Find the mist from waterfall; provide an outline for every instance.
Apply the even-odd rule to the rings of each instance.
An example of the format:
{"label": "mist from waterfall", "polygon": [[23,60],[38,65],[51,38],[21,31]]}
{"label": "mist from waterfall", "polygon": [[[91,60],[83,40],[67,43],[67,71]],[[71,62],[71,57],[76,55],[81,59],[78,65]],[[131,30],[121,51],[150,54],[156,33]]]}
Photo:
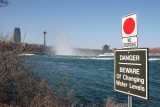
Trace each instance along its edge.
{"label": "mist from waterfall", "polygon": [[58,31],[55,35],[54,33],[53,47],[53,51],[55,55],[66,55],[81,56],[94,56],[100,54],[98,51],[95,51],[91,49],[92,50],[88,49],[76,48],[70,47],[72,46],[68,43],[70,43],[69,38],[65,32],[61,31],[59,33]]}
{"label": "mist from waterfall", "polygon": [[58,55],[73,55],[73,50],[69,43],[68,37],[67,36],[65,32],[58,32],[58,33],[55,37],[55,42],[54,46],[55,54]]}

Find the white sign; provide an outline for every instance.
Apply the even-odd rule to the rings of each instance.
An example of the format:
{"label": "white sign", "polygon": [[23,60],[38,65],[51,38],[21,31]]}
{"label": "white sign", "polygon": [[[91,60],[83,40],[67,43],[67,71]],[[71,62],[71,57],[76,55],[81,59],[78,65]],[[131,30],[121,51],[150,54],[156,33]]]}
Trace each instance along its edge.
{"label": "white sign", "polygon": [[126,16],[122,17],[122,37],[126,37],[137,36],[138,34],[138,18],[136,17],[138,17],[136,13]]}
{"label": "white sign", "polygon": [[137,48],[138,46],[138,38],[136,37],[129,37],[127,38],[122,38],[122,48]]}

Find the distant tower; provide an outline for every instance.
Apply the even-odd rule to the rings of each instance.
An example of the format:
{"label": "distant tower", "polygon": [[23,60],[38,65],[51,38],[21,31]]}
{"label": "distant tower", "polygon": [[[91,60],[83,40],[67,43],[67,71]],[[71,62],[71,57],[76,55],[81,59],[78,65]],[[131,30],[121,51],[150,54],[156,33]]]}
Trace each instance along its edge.
{"label": "distant tower", "polygon": [[46,33],[48,32],[45,31],[43,32],[44,36],[44,46],[46,46]]}
{"label": "distant tower", "polygon": [[12,40],[11,41],[16,44],[21,44],[21,37],[20,28],[15,27],[14,31],[12,35]]}

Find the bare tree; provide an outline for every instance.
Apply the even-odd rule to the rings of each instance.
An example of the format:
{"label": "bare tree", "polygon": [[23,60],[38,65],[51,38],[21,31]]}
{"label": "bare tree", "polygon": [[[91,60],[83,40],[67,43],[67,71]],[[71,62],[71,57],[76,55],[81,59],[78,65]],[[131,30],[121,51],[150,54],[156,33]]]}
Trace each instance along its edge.
{"label": "bare tree", "polygon": [[19,55],[23,52],[21,48],[23,48],[19,45],[3,41],[1,42],[0,43],[0,107],[7,107],[2,105],[6,104],[11,106],[14,107],[73,107],[73,105],[77,104],[72,100],[71,93],[72,92],[69,92],[65,95],[60,95],[53,91],[47,84],[45,80],[45,78],[42,78],[35,73],[34,70],[34,66],[31,65],[26,62],[26,60],[28,57]]}
{"label": "bare tree", "polygon": [[0,0],[0,7],[3,7],[7,5],[8,4],[8,0]]}

